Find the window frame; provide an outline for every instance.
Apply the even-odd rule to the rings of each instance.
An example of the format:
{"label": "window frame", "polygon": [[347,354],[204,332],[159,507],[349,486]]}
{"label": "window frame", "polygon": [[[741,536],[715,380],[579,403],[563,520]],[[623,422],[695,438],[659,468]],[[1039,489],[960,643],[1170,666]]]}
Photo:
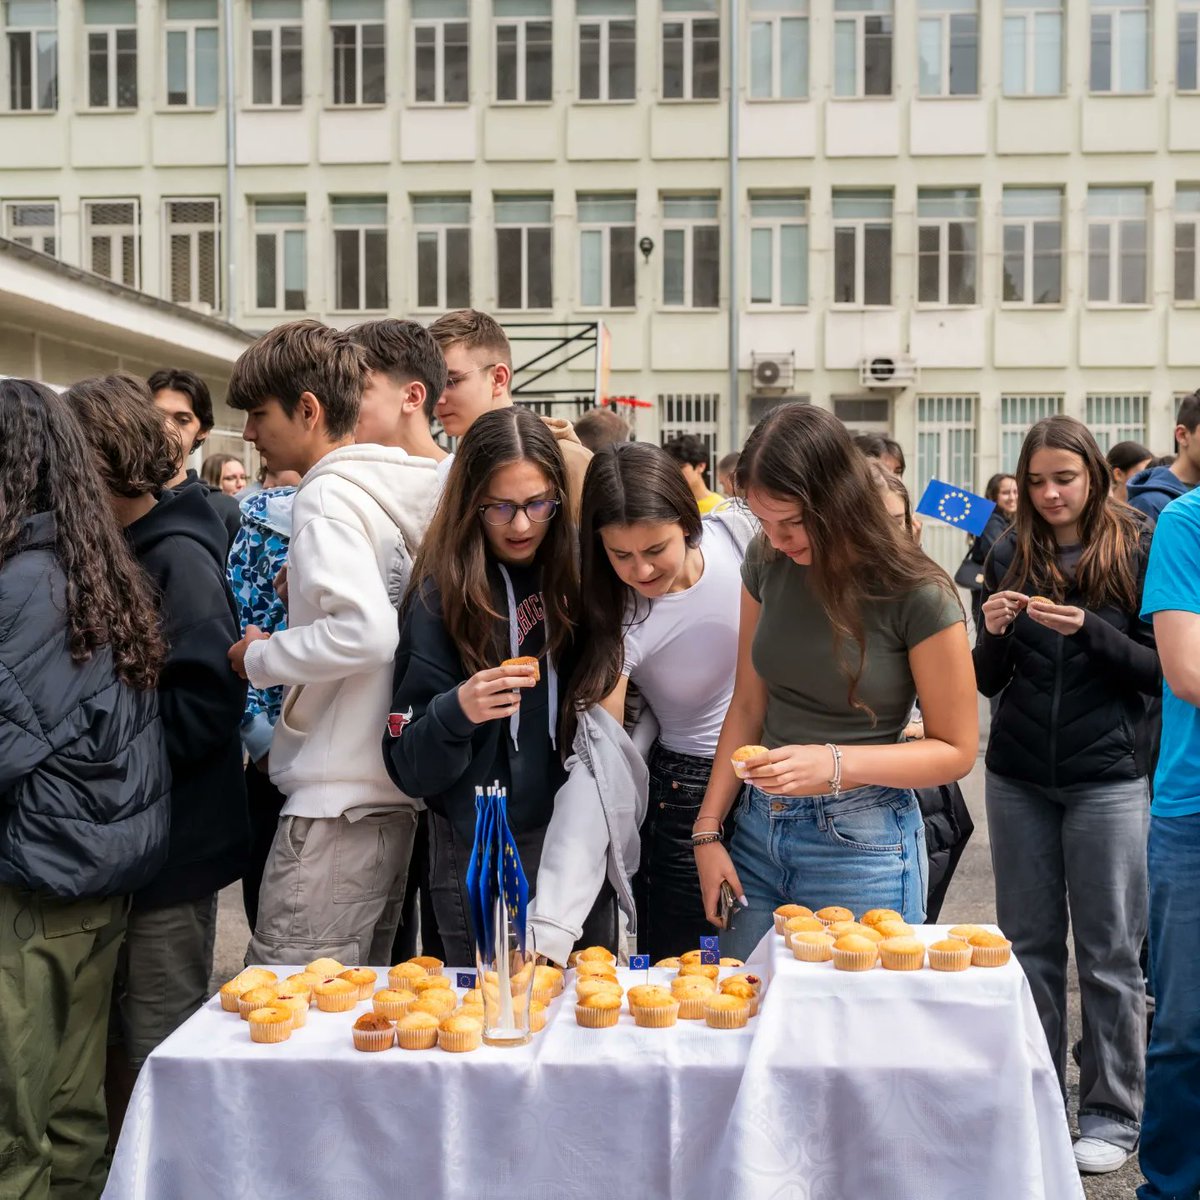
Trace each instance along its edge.
{"label": "window frame", "polygon": [[[999,87],[1000,96],[1005,99],[1064,97],[1067,93],[1066,69],[1067,31],[1066,0],[1047,0],[1043,8],[1024,8],[1010,11],[1001,8],[1001,71]],[[1057,89],[1051,92],[1037,91],[1036,86],[1038,57],[1037,52],[1036,19],[1039,15],[1056,17],[1058,24],[1058,48]],[[1005,28],[1008,22],[1017,20],[1023,23],[1022,77],[1026,85],[1021,92],[1009,92],[1005,90],[1006,71],[1005,66],[1006,41]]]}
{"label": "window frame", "polygon": [[[1002,190],[1000,214],[1001,226],[1000,249],[1000,268],[1001,274],[999,300],[1001,308],[1024,310],[1060,310],[1065,307],[1066,225],[1066,191],[1062,185],[1047,185],[1043,187],[1022,184]],[[1059,194],[1059,214],[1054,220],[1059,232],[1058,300],[1039,304],[1033,297],[1036,257],[1035,226],[1051,224],[1050,217],[1034,215],[1005,216],[1003,210],[1003,190],[1020,191],[1056,190]],[[1009,226],[1020,227],[1023,231],[1022,263],[1025,297],[1020,300],[1007,300],[1004,295],[1005,232]]]}
{"label": "window frame", "polygon": [[[811,197],[807,191],[786,194],[752,193],[749,197],[750,214],[747,221],[746,308],[753,312],[803,312],[812,308],[811,281],[812,228],[811,211]],[[786,227],[797,227],[806,230],[804,260],[802,265],[805,301],[801,303],[785,303],[780,299],[784,274],[782,230]],[[772,284],[770,301],[758,301],[754,299],[753,276],[753,235],[756,230],[768,230],[772,236],[771,258]],[[805,212],[802,217],[769,216],[753,216],[753,204],[756,199],[787,199],[804,201]]]}
{"label": "window frame", "polygon": [[[410,36],[411,44],[410,63],[412,87],[409,103],[415,107],[425,108],[444,107],[465,107],[470,105],[470,63],[471,55],[470,18],[461,16],[432,18],[427,17],[413,18],[410,23]],[[466,31],[466,64],[467,96],[461,100],[446,100],[446,28],[452,25],[461,25]],[[418,46],[418,32],[428,29],[434,29],[434,82],[435,100],[420,100],[417,95],[418,81],[417,56],[422,47]]]}
{"label": "window frame", "polygon": [[39,226],[30,227],[39,230],[51,229],[49,234],[42,232],[29,235],[31,241],[40,241],[49,236],[53,239],[55,248],[53,253],[44,249],[42,245],[34,245],[27,248],[57,259],[61,259],[62,242],[61,235],[61,204],[58,199],[42,198],[15,198],[2,201],[0,205],[0,236],[19,243],[25,234],[17,232],[11,214],[23,207],[52,207],[55,221],[51,227]]}
{"label": "window frame", "polygon": [[[722,78],[721,29],[720,7],[715,12],[660,12],[659,33],[659,57],[658,102],[666,104],[709,103],[720,103]],[[715,94],[711,96],[696,96],[695,91],[696,55],[695,25],[699,22],[711,22],[717,24],[717,65]],[[682,95],[673,97],[666,94],[666,27],[675,24],[682,25],[683,66]]]}
{"label": "window frame", "polygon": [[[258,313],[294,316],[310,311],[310,287],[308,271],[308,226],[307,199],[302,197],[273,199],[253,198],[249,200],[249,227],[252,269],[246,272],[249,295],[246,299],[247,311]],[[286,234],[300,232],[304,238],[304,305],[300,308],[287,308],[286,303]],[[258,302],[258,237],[271,235],[275,238],[276,306],[260,306]],[[258,211],[259,205],[304,205],[305,217],[301,220],[259,222]]]}
{"label": "window frame", "polygon": [[[1153,244],[1153,196],[1149,185],[1122,184],[1113,186],[1101,185],[1102,190],[1141,191],[1145,200],[1144,212],[1140,220],[1146,234],[1143,254],[1145,265],[1145,283],[1143,299],[1135,301],[1120,301],[1120,268],[1122,259],[1121,230],[1123,225],[1134,222],[1134,218],[1118,215],[1093,215],[1085,209],[1084,273],[1084,307],[1088,309],[1143,309],[1151,307],[1153,296]],[[1091,297],[1091,239],[1093,228],[1102,227],[1109,229],[1107,252],[1108,264],[1108,299],[1098,300]]]}
{"label": "window frame", "polygon": [[[521,312],[548,313],[554,311],[554,242],[555,226],[552,194],[537,193],[536,199],[542,200],[548,196],[551,208],[549,220],[545,222],[519,221],[501,221],[495,216],[497,200],[518,199],[516,194],[508,194],[493,198],[493,217],[492,226],[494,233],[495,267],[494,282],[497,312]],[[501,230],[519,229],[521,233],[521,250],[522,272],[521,284],[522,302],[519,307],[502,306],[500,302],[500,283],[501,259],[499,240]],[[550,236],[549,270],[550,304],[545,306],[530,306],[530,265],[532,261],[530,251],[529,232],[535,230],[549,230]],[[531,195],[526,199],[533,200],[535,196]]]}
{"label": "window frame", "polygon": [[[830,101],[883,100],[896,98],[896,26],[895,5],[894,0],[888,14],[864,11],[838,13],[835,9],[832,15],[830,95]],[[885,15],[890,24],[889,38],[889,90],[885,92],[866,92],[867,32],[865,26],[868,18],[877,18]],[[838,52],[837,27],[843,23],[855,26],[855,90],[853,95],[837,93],[837,56]]]}
{"label": "window frame", "polygon": [[[223,235],[221,215],[221,198],[217,196],[162,196],[163,216],[162,226],[163,248],[162,254],[163,284],[162,293],[164,298],[197,311],[206,303],[199,298],[200,254],[197,250],[200,233],[209,232],[213,233],[213,299],[210,310],[214,313],[220,312],[223,297],[222,258]],[[172,271],[171,238],[185,233],[192,243],[190,292],[191,296],[187,301],[175,301],[172,295]],[[208,223],[190,223],[178,226],[173,225],[170,218],[170,205],[189,204],[211,204],[212,218]]]}
{"label": "window frame", "polygon": [[[361,203],[384,203],[384,215],[381,223],[373,224],[358,222],[339,223],[333,218],[337,203],[330,203],[330,233],[332,293],[330,311],[337,314],[386,313],[391,300],[390,276],[387,257],[389,251],[390,215],[389,197],[365,196],[346,196],[345,201]],[[343,308],[338,302],[338,233],[353,229],[357,234],[357,249],[359,277],[359,307]],[[382,231],[384,235],[384,303],[378,307],[366,307],[368,256],[366,250],[366,232]]]}
{"label": "window frame", "polygon": [[[328,107],[339,110],[374,109],[385,107],[388,101],[387,68],[387,28],[386,8],[384,18],[333,19],[332,13],[327,21],[329,56],[329,96]],[[355,98],[349,101],[337,100],[337,50],[334,31],[339,28],[351,28],[355,30]],[[383,96],[378,100],[365,100],[365,80],[364,63],[365,45],[363,32],[366,27],[378,27],[382,32],[381,46],[383,53]]]}
{"label": "window frame", "polygon": [[[896,219],[894,190],[888,189],[856,189],[844,189],[853,194],[867,194],[886,195],[890,204],[890,213],[887,223],[889,242],[888,271],[888,301],[882,304],[866,302],[866,227],[881,224],[879,217],[835,217],[831,206],[831,226],[833,234],[830,280],[833,290],[833,296],[830,307],[840,311],[887,311],[896,307],[895,280],[895,233]],[[837,296],[836,247],[838,228],[854,230],[855,244],[855,297],[849,301],[840,301]],[[841,188],[833,192],[834,204]]]}
{"label": "window frame", "polygon": [[[667,216],[665,200],[685,197],[666,196],[662,198],[662,216],[661,231],[663,243],[663,267],[660,276],[659,306],[665,311],[710,313],[721,311],[721,283],[722,267],[721,244],[722,226],[720,208],[721,196],[715,193],[696,197],[715,201],[718,210],[713,217],[689,217]],[[717,230],[716,277],[716,301],[712,306],[695,304],[696,286],[695,262],[696,258],[695,233],[700,228]],[[669,302],[666,295],[667,233],[676,231],[684,233],[683,290],[684,301],[677,303]]]}
{"label": "window frame", "polygon": [[[1062,414],[1064,410],[1064,395],[1059,393],[1014,391],[1009,392],[1000,393],[999,430],[999,444],[1000,458],[998,470],[1008,475],[1015,474],[1021,447],[1030,427],[1039,420]],[[1014,420],[1010,412],[1014,406],[1018,410]],[[1010,446],[1013,453],[1006,452]]]}
{"label": "window frame", "polygon": [[[82,248],[82,259],[84,269],[112,282],[139,290],[142,288],[142,265],[141,261],[142,239],[141,204],[139,197],[129,196],[93,197],[81,201]],[[115,252],[114,242],[121,237],[130,236],[133,240],[133,258],[134,280],[131,284],[98,271],[94,262],[94,239],[99,236],[107,237],[110,241],[110,262],[114,264],[123,260],[121,255]],[[131,204],[133,211],[133,222],[130,226],[112,225],[95,226],[92,215],[94,207],[102,204]]]}
{"label": "window frame", "polygon": [[[503,107],[549,105],[554,104],[554,84],[553,75],[554,53],[554,22],[552,12],[550,16],[494,16],[492,22],[492,67],[493,71],[492,104]],[[529,99],[528,94],[528,29],[531,24],[547,24],[550,30],[550,95],[545,98]],[[516,98],[500,98],[500,44],[499,37],[500,29],[507,26],[514,27],[518,30],[515,44],[516,60]]]}
{"label": "window frame", "polygon": [[[575,88],[575,102],[582,104],[634,104],[637,100],[637,19],[636,10],[632,17],[612,14],[576,16],[575,49],[576,53]],[[612,28],[614,24],[631,25],[633,34],[634,66],[633,94],[627,97],[612,97]],[[583,29],[589,26],[598,28],[599,64],[598,72],[601,95],[594,97],[583,97]]]}
{"label": "window frame", "polygon": [[[1085,397],[1085,421],[1103,453],[1107,453],[1112,445],[1121,441],[1134,440],[1144,444],[1147,440],[1147,418],[1150,402],[1150,394],[1146,392],[1086,392]],[[1108,402],[1133,401],[1136,414],[1133,423],[1100,419],[1107,414],[1100,410]]]}
{"label": "window frame", "polygon": [[[576,199],[576,277],[579,281],[578,307],[580,311],[595,312],[605,311],[626,313],[637,311],[636,240],[632,245],[634,285],[634,296],[632,305],[617,305],[612,302],[612,233],[618,229],[630,229],[636,237],[636,194],[622,194],[621,199],[632,198],[635,206],[635,217],[633,221],[603,221],[579,218],[578,213],[578,195]],[[601,237],[601,301],[596,304],[588,304],[584,297],[584,283],[583,246],[585,233],[599,233]]]}
{"label": "window frame", "polygon": [[[981,15],[979,0],[975,0],[975,8],[971,14],[975,20],[975,77],[973,90],[958,92],[952,90],[951,68],[952,62],[952,22],[954,17],[965,15],[962,11],[949,8],[927,13],[917,10],[917,77],[916,98],[920,100],[980,98],[980,63],[982,44],[980,35]],[[921,27],[924,23],[936,21],[940,24],[939,40],[940,52],[939,75],[939,91],[928,93],[921,91]]]}
{"label": "window frame", "polygon": [[[916,224],[917,235],[916,246],[916,305],[917,309],[966,310],[980,307],[981,277],[981,225],[980,221],[981,199],[979,188],[919,188],[917,195]],[[949,233],[951,225],[972,225],[974,230],[973,275],[974,298],[968,302],[949,300],[951,252],[949,242]],[[974,193],[974,215],[970,218],[947,216],[920,216],[921,193],[965,191]],[[921,299],[921,232],[923,228],[936,228],[938,232],[938,300]]]}
{"label": "window frame", "polygon": [[[1154,38],[1153,6],[1150,0],[1123,0],[1120,4],[1096,9],[1094,0],[1090,0],[1088,15],[1088,97],[1110,96],[1115,97],[1145,96],[1152,93],[1154,86],[1153,74]],[[1117,17],[1121,14],[1145,13],[1146,27],[1143,67],[1145,75],[1145,87],[1127,92],[1119,86],[1121,71],[1125,59],[1122,53],[1122,40],[1117,35]],[[1097,90],[1092,82],[1095,64],[1094,32],[1096,21],[1106,19],[1110,22],[1108,65],[1110,88]]]}
{"label": "window frame", "polygon": [[[54,0],[54,24],[7,25],[7,7],[0,9],[5,18],[2,23],[4,35],[3,56],[0,60],[3,88],[3,106],[0,111],[6,114],[47,114],[59,111],[61,97],[60,40],[58,29],[60,14],[58,0]],[[29,90],[31,104],[27,107],[13,104],[15,75],[13,52],[14,38],[28,38],[28,53],[31,75]],[[51,103],[44,106],[39,102],[45,84],[41,76],[39,42],[46,35],[53,39],[53,71]]]}
{"label": "window frame", "polygon": [[[215,111],[221,104],[223,81],[221,8],[218,4],[216,18],[170,18],[164,9],[162,24],[162,66],[163,106],[167,112],[195,111],[204,112]],[[196,103],[197,87],[197,64],[196,35],[199,30],[214,29],[216,36],[214,100],[212,104],[200,104]],[[170,101],[169,54],[169,43],[172,32],[186,34],[187,98],[186,103],[176,104]]]}
{"label": "window frame", "polygon": [[[812,41],[811,36],[811,6],[802,13],[776,12],[755,13],[751,4],[746,15],[746,44],[744,68],[747,85],[744,90],[744,99],[749,103],[799,103],[811,100]],[[802,94],[797,96],[782,96],[781,91],[781,67],[783,56],[783,38],[782,27],[785,20],[804,24],[804,86]],[[770,94],[765,96],[752,95],[749,84],[753,77],[753,36],[756,25],[770,27],[771,51],[771,79]]]}
{"label": "window frame", "polygon": [[[1177,94],[1190,95],[1200,93],[1200,0],[1178,0],[1176,7],[1175,46],[1175,90]],[[1191,87],[1183,87],[1180,82],[1183,51],[1182,32],[1184,17],[1190,17],[1192,26],[1192,59],[1190,66],[1193,82]]]}
{"label": "window frame", "polygon": [[[82,28],[81,46],[83,58],[82,76],[85,101],[83,107],[87,112],[135,112],[140,104],[138,69],[138,25],[116,23],[86,24],[86,18]],[[133,88],[134,96],[132,104],[120,104],[119,71],[120,54],[117,43],[119,33],[132,33],[134,40],[133,54],[134,66]],[[108,98],[105,104],[93,104],[91,94],[91,38],[102,34],[106,40],[105,53],[107,92]]]}
{"label": "window frame", "polygon": [[[256,111],[273,110],[293,111],[304,107],[304,26],[302,20],[298,21],[294,18],[255,18],[251,16],[248,22],[247,37],[247,52],[249,96],[245,106]],[[300,31],[300,41],[298,46],[300,74],[300,99],[295,103],[284,103],[282,99],[283,81],[283,33],[284,29],[295,29]],[[257,102],[254,98],[254,60],[256,49],[254,43],[255,33],[268,32],[271,36],[271,100]],[[358,56],[361,80],[361,45]]]}
{"label": "window frame", "polygon": [[[463,222],[435,222],[419,219],[419,205],[413,203],[412,213],[413,243],[412,270],[411,281],[414,313],[443,313],[457,306],[449,303],[447,292],[448,265],[447,234],[450,230],[463,230],[467,233],[468,307],[471,293],[473,271],[472,266],[472,226],[469,208],[467,220]],[[437,237],[437,301],[433,306],[420,304],[420,266],[419,241],[421,234],[435,233]],[[471,202],[470,194],[463,194],[469,207]],[[413,200],[426,199],[424,195]]]}
{"label": "window frame", "polygon": [[[1200,306],[1200,203],[1193,209],[1179,209],[1179,197],[1181,192],[1195,193],[1200,202],[1200,184],[1189,184],[1177,184],[1172,209],[1172,282],[1171,301],[1173,306],[1190,308]],[[1181,253],[1189,253],[1191,257],[1191,284],[1192,296],[1181,298],[1179,294],[1180,273],[1179,258]],[[1192,246],[1181,250],[1179,240],[1180,227],[1190,228]]]}

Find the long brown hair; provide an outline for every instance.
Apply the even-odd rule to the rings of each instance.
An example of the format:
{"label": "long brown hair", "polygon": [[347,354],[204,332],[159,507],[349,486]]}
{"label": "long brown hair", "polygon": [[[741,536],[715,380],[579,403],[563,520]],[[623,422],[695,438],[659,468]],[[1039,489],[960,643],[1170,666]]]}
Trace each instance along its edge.
{"label": "long brown hair", "polygon": [[[798,505],[812,551],[811,582],[834,631],[834,651],[849,682],[848,701],[853,707],[870,711],[856,696],[865,663],[864,605],[873,601],[899,597],[930,584],[938,587],[958,599],[949,577],[890,519],[867,462],[840,421],[829,412],[811,404],[797,402],[780,405],[765,416],[753,430],[741,454],[737,470],[737,485],[740,495],[752,488]],[[857,644],[857,660],[849,663],[841,657],[847,640]],[[779,556],[763,535],[764,557],[769,561]]]}
{"label": "long brown hair", "polygon": [[67,403],[47,387],[30,380],[0,380],[0,562],[14,552],[24,520],[37,513],[50,512],[56,520],[56,553],[66,577],[67,630],[72,659],[86,662],[98,648],[110,647],[117,677],[141,691],[155,687],[166,652],[149,580],[135,561],[108,505],[106,490],[95,465],[95,457]]}
{"label": "long brown hair", "polygon": [[561,502],[534,560],[542,566],[542,588],[546,619],[546,656],[558,664],[572,641],[572,615],[578,604],[578,575],[574,524],[569,515],[565,464],[554,437],[539,418],[518,406],[486,412],[472,424],[459,446],[441,498],[416,559],[405,606],[413,602],[425,580],[432,580],[440,594],[443,625],[455,644],[468,675],[499,664],[508,654],[506,618],[497,608],[487,570],[489,558],[479,510],[493,475],[499,468],[526,461],[541,470]]}
{"label": "long brown hair", "polygon": [[1039,590],[1060,603],[1065,597],[1069,586],[1058,564],[1058,545],[1053,530],[1032,504],[1027,490],[1032,456],[1041,449],[1063,450],[1079,456],[1088,479],[1089,493],[1078,523],[1082,550],[1075,581],[1087,607],[1095,609],[1109,602],[1130,613],[1138,610],[1136,555],[1145,526],[1134,510],[1111,499],[1111,470],[1093,435],[1083,423],[1068,416],[1051,416],[1034,424],[1023,441],[1016,472],[1019,499],[1015,521],[1015,548],[1012,561],[1001,587],[1020,591]]}

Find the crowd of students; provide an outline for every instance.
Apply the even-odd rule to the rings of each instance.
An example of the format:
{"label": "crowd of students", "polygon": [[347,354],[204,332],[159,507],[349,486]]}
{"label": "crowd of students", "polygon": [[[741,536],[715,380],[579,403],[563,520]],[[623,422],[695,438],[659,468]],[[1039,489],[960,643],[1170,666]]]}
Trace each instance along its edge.
{"label": "crowd of students", "polygon": [[[976,629],[970,637],[954,583],[922,552],[897,443],[852,436],[821,407],[784,403],[762,419],[710,489],[703,443],[686,434],[660,448],[633,441],[618,414],[598,409],[573,426],[513,405],[508,339],[489,316],[466,309],[431,325],[381,319],[344,332],[301,320],[266,333],[237,361],[227,394],[264,466],[255,487],[221,455],[198,477],[185,464],[214,426],[209,391],[188,371],[85,379],[60,396],[31,381],[0,381],[0,1080],[0,1191],[96,1195],[103,1181],[106,1137],[148,1052],[203,1003],[211,972],[217,891],[241,878],[254,963],[388,963],[421,945],[455,965],[474,958],[465,886],[478,788],[499,781],[533,896],[530,918],[536,949],[561,964],[580,941],[618,947],[623,928],[653,958],[675,954],[718,925],[724,954],[746,957],[785,901],[893,909],[919,923],[933,904],[928,836],[916,793],[965,777],[978,753],[977,690],[994,699],[985,784],[999,920],[1028,976],[1065,1093],[1067,920],[1073,929],[1083,1004],[1078,1160],[1083,1171],[1115,1170],[1141,1140],[1146,1200],[1197,1196],[1200,1176],[1191,1128],[1200,1114],[1200,795],[1194,763],[1200,728],[1200,396],[1183,402],[1169,464],[1128,443],[1104,456],[1083,424],[1055,416],[1029,430],[1016,471],[988,483],[998,509],[959,572],[972,593]],[[1156,1020],[1147,1057],[1141,950],[1148,929]],[[430,433],[433,419],[458,443],[452,455]],[[764,746],[735,773],[734,750]]]}

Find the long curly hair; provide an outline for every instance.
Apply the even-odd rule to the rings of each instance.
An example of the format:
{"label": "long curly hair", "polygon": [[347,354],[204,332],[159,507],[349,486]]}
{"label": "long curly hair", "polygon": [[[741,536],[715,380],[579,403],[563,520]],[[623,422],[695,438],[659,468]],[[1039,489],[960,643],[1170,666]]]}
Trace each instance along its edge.
{"label": "long curly hair", "polygon": [[109,646],[118,678],[135,689],[150,690],[157,684],[166,649],[150,582],[134,559],[107,502],[107,494],[96,467],[95,456],[67,402],[45,386],[27,379],[0,380],[0,563],[14,552],[24,522],[35,513],[50,512],[56,521],[56,551],[66,577],[67,628],[71,655],[76,662],[87,661],[98,648]]}

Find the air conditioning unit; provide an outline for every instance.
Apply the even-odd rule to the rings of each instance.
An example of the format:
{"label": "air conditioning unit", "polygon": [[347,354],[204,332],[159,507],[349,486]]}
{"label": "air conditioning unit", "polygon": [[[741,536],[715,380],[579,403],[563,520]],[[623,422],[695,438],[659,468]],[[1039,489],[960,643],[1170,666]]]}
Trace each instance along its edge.
{"label": "air conditioning unit", "polygon": [[793,387],[795,371],[795,356],[793,352],[753,354],[751,358],[752,381],[756,390],[779,390],[784,391]]}
{"label": "air conditioning unit", "polygon": [[918,372],[916,361],[909,355],[885,355],[865,358],[860,361],[859,371],[860,383],[864,387],[875,388],[903,389],[916,381]]}

